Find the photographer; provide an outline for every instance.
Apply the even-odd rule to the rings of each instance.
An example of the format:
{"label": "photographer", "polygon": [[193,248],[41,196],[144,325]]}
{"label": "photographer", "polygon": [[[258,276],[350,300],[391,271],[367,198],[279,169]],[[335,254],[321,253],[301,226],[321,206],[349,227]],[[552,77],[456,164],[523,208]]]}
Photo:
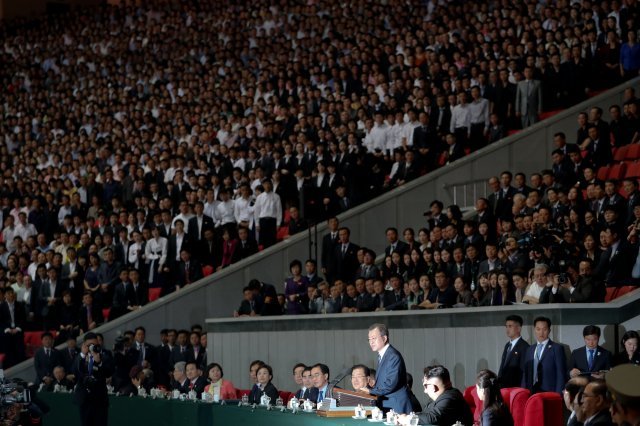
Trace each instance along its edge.
{"label": "photographer", "polygon": [[85,335],[81,350],[74,362],[73,371],[77,379],[74,395],[74,402],[79,406],[81,425],[86,426],[107,426],[108,408],[109,404],[106,385],[106,380],[113,374],[113,361],[109,353],[104,351],[98,343],[97,334],[90,332]]}

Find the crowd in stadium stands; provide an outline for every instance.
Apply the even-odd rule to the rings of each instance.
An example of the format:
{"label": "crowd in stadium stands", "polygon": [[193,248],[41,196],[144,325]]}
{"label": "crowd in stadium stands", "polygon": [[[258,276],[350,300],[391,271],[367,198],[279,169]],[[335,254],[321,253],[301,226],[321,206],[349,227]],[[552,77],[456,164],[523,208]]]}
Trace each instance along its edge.
{"label": "crowd in stadium stands", "polygon": [[[253,1],[250,9],[230,1],[165,3],[77,10],[68,14],[0,22],[3,102],[0,192],[1,206],[0,287],[14,289],[20,308],[16,315],[10,301],[0,350],[14,347],[24,329],[83,332],[100,323],[102,307],[111,319],[146,304],[147,289],[166,294],[275,243],[278,239],[334,215],[504,136],[507,132],[535,122],[542,110],[557,110],[585,99],[588,94],[638,75],[640,50],[634,39],[637,26],[638,2],[559,2],[554,5],[495,1],[445,5],[432,1],[413,5],[357,2],[346,8],[337,0],[309,3]],[[280,227],[286,217],[289,229]]]}
{"label": "crowd in stadium stands", "polygon": [[[458,205],[450,205],[446,210],[440,201],[433,201],[425,215],[425,226],[416,232],[412,227],[404,229],[401,236],[394,226],[386,230],[387,245],[382,264],[376,265],[376,252],[350,241],[348,228],[341,228],[336,217],[328,220],[329,233],[323,239],[321,265],[323,277],[318,273],[314,259],[307,260],[304,267],[298,259],[293,261],[282,292],[270,285],[253,281],[244,290],[244,300],[236,312],[237,316],[316,313],[362,312],[385,310],[501,305],[523,303],[584,302],[604,302],[607,287],[636,286],[640,284],[640,264],[638,237],[640,226],[640,195],[637,177],[599,178],[599,169],[613,161],[612,146],[627,147],[638,139],[637,99],[630,88],[626,93],[623,116],[618,105],[610,107],[611,122],[603,121],[601,109],[596,107],[579,115],[576,142],[568,143],[564,133],[554,134],[551,168],[529,175],[507,171],[488,179],[488,197],[475,200],[475,213],[465,221]],[[267,298],[273,306],[264,303]]]}
{"label": "crowd in stadium stands", "polygon": [[[603,373],[619,365],[640,365],[637,331],[627,331],[622,338],[622,349],[614,355],[600,345],[601,329],[591,324],[583,328],[584,346],[576,347],[567,359],[564,345],[549,338],[552,328],[551,320],[544,317],[534,318],[531,346],[522,335],[523,318],[511,314],[505,320],[506,342],[497,373],[482,369],[478,374],[477,383],[461,392],[454,388],[447,367],[440,365],[425,367],[422,382],[430,402],[423,407],[412,391],[413,377],[403,367],[398,389],[406,390],[411,412],[420,413],[421,424],[449,425],[461,420],[466,426],[486,416],[483,410],[497,409],[495,416],[511,420],[496,424],[505,425],[521,424],[525,402],[530,395],[543,392],[542,397],[556,399],[557,410],[544,413],[545,424],[555,416],[562,417],[561,394],[572,419],[582,421],[598,414],[602,425],[612,425],[609,408],[613,402],[607,392]],[[295,392],[279,391],[272,382],[273,368],[261,360],[252,361],[249,367],[250,389],[239,389],[225,376],[221,365],[207,358],[206,336],[197,324],[189,330],[164,329],[160,333],[160,345],[154,346],[148,342],[145,329],[141,327],[125,332],[115,343],[113,350],[104,348],[101,334],[96,335],[100,347],[92,351],[100,353],[101,367],[108,369],[113,392],[124,396],[149,394],[153,388],[186,394],[194,390],[197,400],[207,393],[222,400],[237,400],[246,395],[250,404],[260,404],[262,395],[270,396],[270,405],[275,405],[280,397],[284,405],[293,397],[319,404],[325,398],[335,396],[329,367],[321,361],[313,365],[295,364],[292,369]],[[88,344],[77,347],[75,338],[70,337],[64,349],[54,349],[51,333],[44,333],[42,346],[35,355],[36,386],[43,392],[70,392],[77,376],[78,359],[87,354]],[[376,371],[365,364],[352,366],[349,385],[355,390],[376,389]],[[517,408],[513,399],[503,404],[500,390],[506,388],[511,392],[523,392],[525,397]],[[384,324],[379,335],[385,338],[385,346],[391,343],[389,331]],[[499,405],[481,404],[488,392]],[[401,417],[399,424],[409,424],[407,417]],[[621,424],[616,418],[616,410],[612,410],[613,420]],[[404,357],[411,360],[412,354],[404,352]],[[340,388],[348,388],[347,383],[339,383]],[[598,399],[587,403],[586,397]],[[495,349],[499,355],[500,344]]]}

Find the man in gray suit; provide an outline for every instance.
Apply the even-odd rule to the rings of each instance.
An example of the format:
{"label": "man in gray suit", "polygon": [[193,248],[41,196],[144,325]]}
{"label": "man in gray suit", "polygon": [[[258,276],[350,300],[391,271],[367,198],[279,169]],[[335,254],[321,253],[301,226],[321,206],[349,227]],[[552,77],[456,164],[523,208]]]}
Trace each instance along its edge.
{"label": "man in gray suit", "polygon": [[542,96],[541,81],[533,79],[533,69],[530,67],[525,67],[524,74],[525,79],[517,83],[516,100],[516,115],[521,118],[522,127],[525,128],[534,124],[537,120],[538,114],[542,113]]}

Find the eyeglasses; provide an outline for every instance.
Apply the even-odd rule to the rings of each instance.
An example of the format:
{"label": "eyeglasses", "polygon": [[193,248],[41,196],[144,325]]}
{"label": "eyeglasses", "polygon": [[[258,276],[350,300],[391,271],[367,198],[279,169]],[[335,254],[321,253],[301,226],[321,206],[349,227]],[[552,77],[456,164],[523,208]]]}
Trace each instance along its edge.
{"label": "eyeglasses", "polygon": [[351,378],[359,379],[364,378],[368,377],[367,376],[361,375],[352,375]]}
{"label": "eyeglasses", "polygon": [[596,395],[592,394],[583,393],[582,395],[583,399],[585,397],[596,397]]}

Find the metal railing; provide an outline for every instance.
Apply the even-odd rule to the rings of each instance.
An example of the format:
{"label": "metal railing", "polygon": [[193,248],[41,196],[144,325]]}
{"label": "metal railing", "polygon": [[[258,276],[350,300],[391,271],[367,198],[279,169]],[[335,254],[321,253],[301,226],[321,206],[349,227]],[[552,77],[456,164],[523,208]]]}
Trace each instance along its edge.
{"label": "metal railing", "polygon": [[453,204],[457,205],[462,209],[469,208],[473,208],[477,199],[480,198],[487,198],[489,189],[488,188],[487,179],[477,179],[458,183],[446,184],[448,183],[443,184],[443,188],[447,191],[453,200]]}

